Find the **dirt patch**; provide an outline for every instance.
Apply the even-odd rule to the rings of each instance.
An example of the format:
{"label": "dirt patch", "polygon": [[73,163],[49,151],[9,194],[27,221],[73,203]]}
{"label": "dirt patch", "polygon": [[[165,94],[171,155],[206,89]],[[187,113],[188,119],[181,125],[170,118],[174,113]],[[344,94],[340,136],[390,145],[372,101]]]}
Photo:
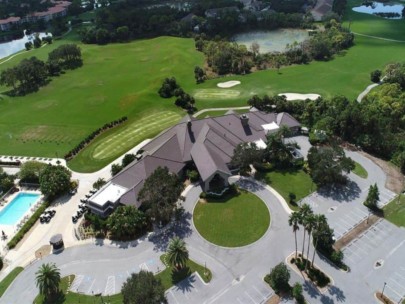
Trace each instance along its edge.
{"label": "dirt patch", "polygon": [[382,169],[387,176],[385,187],[390,190],[398,194],[402,192],[404,188],[404,176],[397,167],[392,164],[388,162],[375,157],[367,153],[362,151],[358,151],[360,154],[370,159],[371,160]]}
{"label": "dirt patch", "polygon": [[355,239],[357,238],[363,233],[367,230],[373,225],[381,218],[376,215],[372,214],[373,215],[370,215],[368,219],[366,219],[360,223],[353,229],[336,242],[333,247],[337,250],[340,250],[346,246]]}
{"label": "dirt patch", "polygon": [[274,294],[271,298],[267,300],[266,304],[277,304],[281,302],[281,298],[276,294]]}
{"label": "dirt patch", "polygon": [[378,300],[383,303],[388,304],[394,304],[394,302],[389,299],[389,298],[384,295],[381,294],[381,292],[377,292],[375,295]]}
{"label": "dirt patch", "polygon": [[42,258],[50,254],[51,252],[51,246],[49,245],[45,245],[41,247],[35,252],[35,257],[40,259],[41,258]]}

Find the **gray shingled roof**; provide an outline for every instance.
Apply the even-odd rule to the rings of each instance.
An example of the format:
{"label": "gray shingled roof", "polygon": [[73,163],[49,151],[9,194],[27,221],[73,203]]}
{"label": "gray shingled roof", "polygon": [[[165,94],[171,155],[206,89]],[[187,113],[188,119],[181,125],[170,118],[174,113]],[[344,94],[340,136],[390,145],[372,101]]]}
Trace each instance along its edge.
{"label": "gray shingled roof", "polygon": [[228,167],[235,148],[240,142],[253,142],[261,139],[266,140],[266,134],[262,125],[274,122],[281,126],[297,127],[301,125],[291,116],[287,113],[266,113],[255,110],[248,113],[249,120],[247,126],[243,125],[238,113],[229,113],[224,116],[200,119],[187,115],[176,125],[164,131],[143,147],[146,156],[139,161],[134,161],[112,179],[112,182],[130,189],[120,198],[120,203],[138,206],[137,197],[142,187],[145,179],[159,166],[168,168],[170,172],[177,173],[181,172],[188,162],[194,161],[202,179],[206,180],[216,172],[220,171],[226,174],[231,174]]}

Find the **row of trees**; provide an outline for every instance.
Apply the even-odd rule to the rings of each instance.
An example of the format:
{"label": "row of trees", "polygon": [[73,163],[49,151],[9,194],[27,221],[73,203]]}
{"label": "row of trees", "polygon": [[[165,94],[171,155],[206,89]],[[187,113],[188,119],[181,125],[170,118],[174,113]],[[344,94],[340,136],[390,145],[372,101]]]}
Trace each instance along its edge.
{"label": "row of trees", "polygon": [[195,45],[197,50],[201,51],[205,54],[208,65],[215,74],[222,75],[231,73],[234,74],[245,74],[250,72],[254,66],[258,69],[275,68],[278,70],[282,65],[300,64],[307,63],[312,60],[330,60],[334,54],[353,45],[354,35],[333,19],[325,24],[325,30],[318,31],[307,40],[301,43],[295,43],[286,46],[286,51],[283,53],[274,53],[260,54],[260,47],[257,43],[253,43],[249,51],[244,45],[239,45],[234,42],[229,42],[225,40],[208,40],[206,35],[197,35],[195,38]]}
{"label": "row of trees", "polygon": [[[142,270],[138,273],[133,273],[124,283],[121,289],[124,304],[134,304],[143,303],[158,304],[167,303],[164,286],[160,280],[151,272]],[[35,274],[35,281],[40,293],[44,298],[44,303],[54,303],[62,293],[60,289],[61,277],[60,271],[54,263],[44,263]],[[184,241],[177,236],[170,240],[166,255],[169,266],[173,267],[177,272],[185,267],[189,259],[189,253]]]}
{"label": "row of trees", "polygon": [[0,193],[5,193],[11,189],[14,185],[14,183],[16,176],[8,174],[0,167]]}
{"label": "row of trees", "polygon": [[46,62],[42,61],[35,57],[24,59],[16,66],[3,70],[0,75],[0,84],[12,88],[11,95],[24,95],[38,90],[42,86],[46,85],[49,81],[49,77],[59,75],[64,70],[69,68],[72,69],[81,65],[81,55],[80,48],[74,44],[66,44],[60,46],[48,54],[48,61]]}
{"label": "row of trees", "polygon": [[[311,208],[308,204],[303,204],[298,212],[293,212],[289,218],[289,224],[293,230],[295,238],[295,258],[298,259],[298,252],[297,231],[299,231],[300,227],[303,229],[302,256],[306,256],[305,271],[314,264],[316,249],[326,256],[338,266],[342,266],[343,256],[343,252],[337,251],[333,248],[334,240],[334,231],[328,224],[326,217],[322,214],[314,214]],[[311,236],[314,244],[314,248],[312,258],[310,256],[310,252]],[[308,239],[306,243],[306,236],[308,236]]]}
{"label": "row of trees", "polygon": [[120,172],[124,168],[136,159],[136,155],[131,153],[127,153],[123,158],[120,165],[116,163],[111,166],[111,175],[114,176]]}

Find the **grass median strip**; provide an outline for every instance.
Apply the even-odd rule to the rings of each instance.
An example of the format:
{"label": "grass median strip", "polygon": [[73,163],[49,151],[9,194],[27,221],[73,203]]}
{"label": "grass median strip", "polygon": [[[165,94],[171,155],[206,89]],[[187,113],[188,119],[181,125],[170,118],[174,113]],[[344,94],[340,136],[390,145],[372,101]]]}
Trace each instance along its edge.
{"label": "grass median strip", "polygon": [[15,279],[24,269],[23,267],[15,267],[0,283],[0,298],[1,298],[7,289],[12,283]]}

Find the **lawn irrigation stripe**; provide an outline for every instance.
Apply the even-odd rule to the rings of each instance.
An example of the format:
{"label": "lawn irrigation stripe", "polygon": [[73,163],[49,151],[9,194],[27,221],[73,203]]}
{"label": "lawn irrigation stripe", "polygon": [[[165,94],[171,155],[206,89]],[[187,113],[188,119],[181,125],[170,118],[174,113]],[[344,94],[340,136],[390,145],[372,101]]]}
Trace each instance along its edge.
{"label": "lawn irrigation stripe", "polygon": [[100,143],[94,150],[93,154],[93,158],[99,159],[103,159],[111,157],[118,153],[127,147],[130,148],[136,140],[143,136],[147,134],[151,134],[155,132],[163,127],[165,128],[170,126],[180,118],[179,114],[172,112],[164,112],[163,111],[164,115],[159,115],[159,120],[152,121],[151,123],[152,117],[156,117],[156,115],[151,115],[139,120],[135,123],[129,125],[123,130],[117,134],[114,134]]}

